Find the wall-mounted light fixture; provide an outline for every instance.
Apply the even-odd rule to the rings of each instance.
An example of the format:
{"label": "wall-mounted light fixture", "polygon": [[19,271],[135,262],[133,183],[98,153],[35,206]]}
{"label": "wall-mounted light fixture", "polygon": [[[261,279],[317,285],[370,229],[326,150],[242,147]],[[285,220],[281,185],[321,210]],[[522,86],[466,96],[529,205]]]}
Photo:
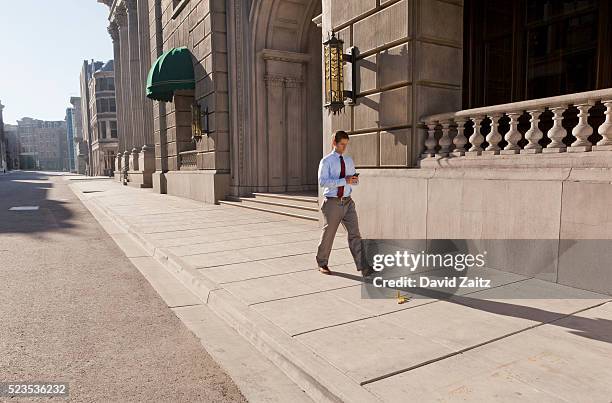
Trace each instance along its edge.
{"label": "wall-mounted light fixture", "polygon": [[[355,91],[353,87],[355,82],[356,70],[356,65],[355,61],[356,55],[356,49],[352,46],[345,55],[343,48],[344,42],[340,39],[333,32],[327,41],[323,43],[324,51],[325,75],[325,107],[335,114],[342,110],[346,104],[355,104]],[[350,63],[349,67],[350,75],[346,81],[343,67],[348,63]]]}
{"label": "wall-mounted light fixture", "polygon": [[[192,140],[197,140],[201,139],[203,135],[210,135],[210,124],[209,120],[210,114],[207,106],[202,114],[201,106],[198,102],[194,102],[191,107],[192,113]],[[204,123],[202,126],[202,120],[203,119]]]}
{"label": "wall-mounted light fixture", "polygon": [[198,140],[202,138],[202,133],[201,112],[201,108],[200,104],[196,101],[191,105],[192,119],[192,141]]}

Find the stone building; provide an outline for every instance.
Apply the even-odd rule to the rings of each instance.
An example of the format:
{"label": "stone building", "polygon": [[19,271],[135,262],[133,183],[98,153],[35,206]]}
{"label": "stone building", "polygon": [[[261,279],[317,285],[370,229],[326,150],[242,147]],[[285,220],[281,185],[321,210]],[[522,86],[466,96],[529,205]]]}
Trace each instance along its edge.
{"label": "stone building", "polygon": [[18,128],[17,125],[8,124],[4,124],[4,134],[6,142],[7,160],[7,170],[15,170],[20,169],[19,160],[20,148],[18,132]]}
{"label": "stone building", "polygon": [[19,145],[19,163],[20,169],[31,170],[62,171],[66,170],[65,163],[67,159],[66,155],[67,151],[66,144],[66,121],[43,121],[26,117],[17,121],[17,130]]}
{"label": "stone building", "polygon": [[65,116],[66,124],[66,128],[67,146],[67,166],[69,171],[75,173],[76,171],[74,151],[74,139],[73,114],[74,108],[70,107],[66,109],[66,118]]}
{"label": "stone building", "polygon": [[119,140],[117,120],[117,110],[115,94],[114,64],[112,60],[105,63],[99,62],[84,62],[81,74],[81,117],[84,141],[86,142],[88,151],[88,175],[98,175],[110,176],[114,173],[115,157],[117,153]]}
{"label": "stone building", "polygon": [[72,125],[73,139],[73,151],[75,172],[79,174],[86,174],[86,161],[88,160],[87,155],[88,154],[87,145],[83,138],[82,113],[81,108],[82,106],[81,97],[70,97],[70,103],[72,106],[72,120],[70,124]]}
{"label": "stone building", "polygon": [[[553,240],[547,250],[529,251],[529,243],[498,264],[507,270],[529,270],[523,259],[553,259],[549,280],[612,293],[612,284],[598,280],[607,274],[600,268],[581,274],[572,269],[576,262],[593,256],[592,244],[575,245],[572,259],[562,253],[570,238],[612,238],[605,202],[612,196],[612,56],[609,0],[515,0],[184,0],[98,0],[110,6],[110,31],[115,51],[119,115],[121,161],[131,182],[143,186],[143,172],[153,170],[151,184],[156,191],[211,202],[226,202],[304,216],[286,208],[291,192],[317,192],[317,161],[330,150],[330,133],[341,128],[351,135],[350,152],[362,174],[355,194],[364,238],[469,239],[482,247],[487,239],[534,239]],[[151,169],[140,151],[155,144],[155,167]],[[165,71],[165,65],[179,66],[185,50],[190,53],[192,65]],[[283,203],[271,201],[268,193],[286,193]],[[334,52],[332,37],[340,40],[342,58]],[[268,192],[267,201],[257,199]]]}
{"label": "stone building", "polygon": [[9,169],[7,160],[8,158],[8,141],[5,134],[4,128],[3,113],[4,106],[0,101],[0,173],[4,173]]}

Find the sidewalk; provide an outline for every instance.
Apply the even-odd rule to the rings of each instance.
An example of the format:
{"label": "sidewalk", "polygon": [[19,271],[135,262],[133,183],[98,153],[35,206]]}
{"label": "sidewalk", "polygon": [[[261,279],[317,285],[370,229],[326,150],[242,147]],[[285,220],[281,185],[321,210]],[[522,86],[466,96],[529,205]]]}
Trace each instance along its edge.
{"label": "sidewalk", "polygon": [[[583,291],[509,273],[499,272],[494,281],[496,287],[505,287],[514,298],[510,300],[487,300],[487,289],[464,294],[471,305],[431,299],[416,299],[400,306],[395,300],[361,299],[361,283],[342,233],[336,240],[329,267],[339,275],[324,276],[316,272],[314,254],[319,235],[319,226],[284,217],[230,206],[211,205],[123,186],[112,181],[76,181],[70,186],[90,209],[98,209],[129,232],[136,245],[142,246],[223,319],[282,370],[315,401],[367,402],[372,401],[525,401],[610,402],[612,388],[612,297]],[[179,316],[196,315],[200,306],[175,309]],[[520,299],[520,295],[533,295],[533,288],[552,299]]]}

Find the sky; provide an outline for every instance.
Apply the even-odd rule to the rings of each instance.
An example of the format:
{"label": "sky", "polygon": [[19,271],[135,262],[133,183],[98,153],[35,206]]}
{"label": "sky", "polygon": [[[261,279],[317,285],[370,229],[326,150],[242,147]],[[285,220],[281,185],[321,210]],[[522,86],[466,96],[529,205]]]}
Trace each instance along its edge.
{"label": "sky", "polygon": [[108,21],[108,7],[94,0],[0,0],[0,101],[5,107],[3,115],[5,123],[16,123],[16,120],[25,116],[45,120],[64,120],[70,96],[80,96],[79,76],[83,61],[93,59],[104,61],[112,59],[113,52],[111,39],[107,31]]}

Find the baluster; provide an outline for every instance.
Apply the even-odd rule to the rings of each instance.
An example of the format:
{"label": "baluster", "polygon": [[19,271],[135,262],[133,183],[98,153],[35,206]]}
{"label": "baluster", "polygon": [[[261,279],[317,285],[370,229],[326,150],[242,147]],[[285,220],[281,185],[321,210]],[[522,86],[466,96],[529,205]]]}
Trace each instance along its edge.
{"label": "baluster", "polygon": [[575,140],[568,149],[568,152],[580,152],[591,151],[592,145],[587,138],[593,133],[593,128],[588,123],[588,112],[594,102],[590,101],[586,103],[575,105],[579,111],[578,116],[579,120],[577,125],[573,128],[572,133],[576,138],[576,142]]}
{"label": "baluster", "polygon": [[518,129],[518,120],[522,113],[518,112],[511,112],[507,114],[510,120],[509,124],[511,129],[505,134],[504,138],[508,143],[504,149],[499,153],[508,155],[511,154],[517,154],[520,152],[520,148],[517,143],[521,140],[522,136]]}
{"label": "baluster", "polygon": [[428,136],[425,142],[426,151],[422,155],[423,158],[430,157],[435,157],[435,150],[437,143],[435,136],[435,130],[438,123],[434,121],[432,122],[427,122],[426,125],[428,129]]}
{"label": "baluster", "polygon": [[558,153],[566,151],[566,145],[561,141],[566,137],[567,133],[565,129],[562,125],[564,111],[567,109],[567,105],[563,105],[550,108],[553,114],[553,125],[549,131],[548,130],[547,137],[552,141],[548,145],[543,151],[545,153]]}
{"label": "baluster", "polygon": [[483,118],[482,116],[475,116],[470,118],[474,123],[474,130],[472,135],[470,136],[469,141],[472,145],[466,154],[467,155],[481,155],[482,151],[483,151],[481,145],[484,141],[484,137],[481,133],[481,122]]}
{"label": "baluster", "polygon": [[451,155],[458,156],[463,156],[465,153],[465,146],[468,142],[466,137],[464,133],[466,120],[462,118],[456,118],[455,121],[457,125],[457,133],[453,140],[455,147]]}
{"label": "baluster", "polygon": [[604,123],[599,126],[598,131],[602,138],[597,144],[594,148],[594,150],[603,151],[608,151],[612,150],[612,100],[601,101],[606,107],[605,115],[606,119]]}
{"label": "baluster", "polygon": [[499,154],[500,150],[499,144],[503,138],[499,132],[499,119],[504,115],[495,113],[488,115],[488,116],[491,121],[491,126],[489,134],[486,136],[486,140],[489,144],[482,154],[495,155]]}
{"label": "baluster", "polygon": [[439,141],[440,149],[436,155],[443,157],[447,157],[449,155],[449,151],[451,143],[450,135],[449,134],[451,121],[449,119],[444,121],[440,122],[442,129],[442,135]]}
{"label": "baluster", "polygon": [[539,117],[543,111],[537,110],[530,110],[526,112],[528,112],[531,117],[530,121],[531,125],[529,130],[525,133],[525,137],[528,143],[521,152],[522,153],[526,154],[541,153],[542,147],[538,142],[543,136],[543,132],[540,130],[538,125],[539,121]]}

